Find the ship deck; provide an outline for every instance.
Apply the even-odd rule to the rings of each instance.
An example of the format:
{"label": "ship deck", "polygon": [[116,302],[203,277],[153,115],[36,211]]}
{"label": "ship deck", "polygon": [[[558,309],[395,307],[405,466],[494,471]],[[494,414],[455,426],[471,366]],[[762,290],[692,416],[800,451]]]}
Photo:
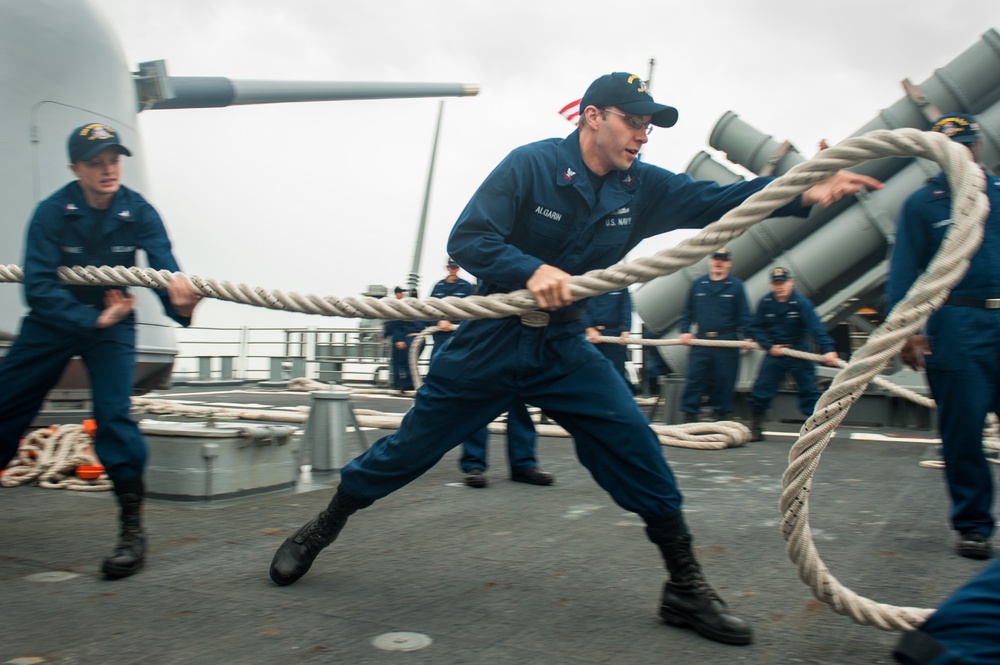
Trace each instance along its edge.
{"label": "ship deck", "polygon": [[[21,487],[0,489],[5,517],[0,537],[3,626],[0,663],[368,663],[520,665],[690,663],[814,664],[893,663],[890,652],[899,634],[857,624],[814,599],[786,555],[777,506],[794,427],[771,422],[766,441],[720,451],[663,448],[685,494],[685,510],[706,575],[735,612],[753,622],[756,642],[744,648],[722,645],[659,622],[656,611],[664,573],[657,549],[646,540],[641,520],[617,507],[576,460],[571,439],[540,437],[537,450],[543,467],[557,475],[554,487],[535,487],[507,481],[502,435],[490,435],[491,485],[483,491],[462,486],[455,450],[417,481],[352,517],[338,541],[320,555],[309,574],[291,587],[277,587],[266,571],[276,546],[327,503],[337,478],[306,473],[294,490],[212,502],[148,501],[146,523],[150,549],[145,569],[130,579],[107,581],[98,570],[115,539],[116,519],[111,495]],[[932,607],[985,565],[953,554],[942,473],[917,464],[938,454],[934,444],[908,430],[841,428],[824,454],[811,496],[811,525],[821,555],[836,578],[859,594],[899,606]],[[309,395],[272,390],[177,387],[160,398],[287,406],[308,403]],[[408,398],[360,395],[351,398],[355,407],[405,412]],[[386,432],[365,431],[369,443]],[[858,439],[873,432],[883,440]]]}

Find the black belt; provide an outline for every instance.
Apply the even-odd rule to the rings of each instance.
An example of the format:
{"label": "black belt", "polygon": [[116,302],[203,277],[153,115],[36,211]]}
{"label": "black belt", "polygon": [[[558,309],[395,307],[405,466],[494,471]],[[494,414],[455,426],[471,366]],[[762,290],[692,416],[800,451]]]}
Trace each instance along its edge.
{"label": "black belt", "polygon": [[699,331],[698,335],[710,339],[717,338],[719,335],[724,334],[736,333],[738,329],[734,328],[727,328],[714,331]]}
{"label": "black belt", "polygon": [[528,327],[544,327],[548,325],[567,323],[582,320],[584,312],[583,308],[572,309],[549,312],[534,310],[518,315],[522,324]]}
{"label": "black belt", "polygon": [[993,298],[985,299],[965,297],[953,296],[948,298],[945,304],[986,309],[1000,309],[1000,298]]}

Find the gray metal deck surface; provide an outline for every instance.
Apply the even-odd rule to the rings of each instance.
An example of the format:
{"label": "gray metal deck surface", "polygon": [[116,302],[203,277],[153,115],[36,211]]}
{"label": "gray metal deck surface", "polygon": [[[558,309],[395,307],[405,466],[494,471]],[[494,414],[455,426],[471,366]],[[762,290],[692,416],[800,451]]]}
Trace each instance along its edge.
{"label": "gray metal deck surface", "polygon": [[[351,518],[339,540],[321,554],[309,574],[289,588],[271,583],[266,572],[275,547],[326,504],[332,492],[323,482],[301,487],[315,491],[286,492],[208,504],[149,501],[145,520],[151,548],[145,569],[131,579],[105,581],[98,570],[115,539],[115,511],[110,493],[84,493],[26,487],[0,489],[4,518],[0,536],[0,663],[212,663],[599,664],[693,663],[822,664],[888,663],[897,634],[858,625],[814,599],[784,552],[777,505],[791,437],[776,437],[741,448],[709,452],[664,448],[686,496],[686,512],[707,577],[735,611],[753,622],[757,641],[746,648],[721,645],[660,622],[655,614],[664,573],[657,549],[646,540],[640,519],[619,509],[576,461],[570,439],[540,438],[539,455],[544,467],[558,476],[554,487],[529,486],[506,481],[502,436],[492,435],[490,488],[475,491],[460,484],[455,450],[423,477]],[[985,565],[955,556],[946,519],[947,504],[941,472],[918,467],[918,461],[936,456],[928,444],[852,441],[843,429],[824,455],[811,498],[812,527],[823,559],[841,582],[862,595],[893,604],[930,608]],[[373,640],[392,631],[427,635],[432,644],[414,652],[386,651],[373,646]],[[275,404],[309,399],[267,393],[209,396],[217,401]],[[356,398],[355,407],[404,410],[407,401]],[[31,576],[59,571],[78,574],[63,581],[38,581]],[[366,432],[370,442],[383,433]]]}

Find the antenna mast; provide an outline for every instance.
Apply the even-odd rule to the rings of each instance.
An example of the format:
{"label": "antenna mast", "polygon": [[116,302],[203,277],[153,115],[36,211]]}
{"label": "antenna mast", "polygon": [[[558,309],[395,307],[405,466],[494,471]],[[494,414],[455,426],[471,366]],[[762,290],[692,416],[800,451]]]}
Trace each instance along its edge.
{"label": "antenna mast", "polygon": [[443,113],[444,101],[442,100],[439,104],[434,140],[421,214],[415,246],[412,266],[408,281],[408,287],[410,291],[416,289],[419,281],[419,272],[422,252],[422,248],[425,231],[435,164]]}

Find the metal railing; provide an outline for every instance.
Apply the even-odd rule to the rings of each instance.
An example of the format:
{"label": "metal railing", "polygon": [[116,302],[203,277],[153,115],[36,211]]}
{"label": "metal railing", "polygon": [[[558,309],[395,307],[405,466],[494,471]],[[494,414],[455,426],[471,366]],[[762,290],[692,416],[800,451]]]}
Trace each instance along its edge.
{"label": "metal railing", "polygon": [[305,377],[327,382],[384,386],[389,382],[389,348],[379,328],[264,328],[253,327],[225,328],[192,326],[176,330],[179,351],[174,364],[173,377],[175,382],[206,381],[284,381],[292,378]]}
{"label": "metal railing", "polygon": [[[381,327],[353,328],[269,328],[251,327],[229,328],[193,326],[175,329],[179,352],[175,359],[172,375],[174,383],[203,382],[278,382],[300,377],[345,384],[387,387],[390,379],[389,343],[382,337]],[[634,384],[638,382],[642,350],[636,347],[628,347],[626,367]],[[430,346],[425,346],[420,359],[421,375],[425,375],[430,355]]]}

